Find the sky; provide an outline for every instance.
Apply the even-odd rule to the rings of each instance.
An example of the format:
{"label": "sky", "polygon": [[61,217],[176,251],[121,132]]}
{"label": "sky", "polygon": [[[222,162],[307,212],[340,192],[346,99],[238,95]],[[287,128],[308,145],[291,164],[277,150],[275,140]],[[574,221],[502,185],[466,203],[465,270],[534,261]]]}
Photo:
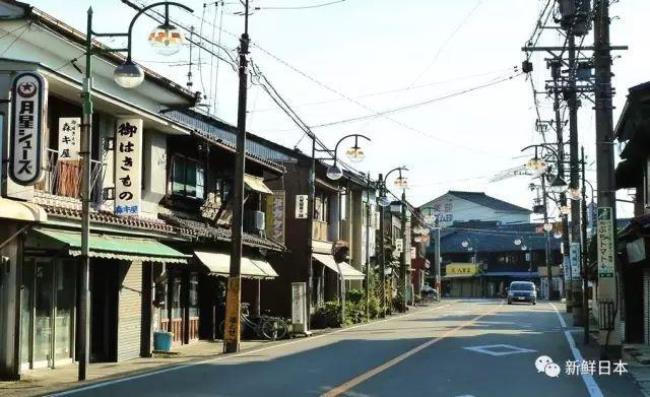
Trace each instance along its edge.
{"label": "sky", "polygon": [[[397,166],[407,165],[410,186],[406,198],[417,206],[451,190],[480,191],[530,209],[534,195],[528,188],[530,177],[519,177],[491,183],[490,178],[505,169],[524,164],[530,155],[520,153],[523,147],[542,140],[534,128],[536,115],[530,81],[514,72],[524,58],[521,47],[529,39],[545,0],[345,0],[321,7],[286,9],[324,4],[333,0],[250,0],[258,8],[250,18],[251,59],[319,138],[331,147],[344,135],[357,133],[367,135],[373,141],[364,146],[367,158],[354,167],[375,177]],[[612,5],[612,43],[629,45],[631,50],[618,53],[613,67],[616,96],[615,122],[629,87],[649,80],[650,51],[645,41],[650,35],[650,3],[646,0],[624,0]],[[216,116],[234,125],[237,113],[237,75],[232,66],[193,48],[192,88],[206,93],[205,102]],[[195,10],[193,14],[172,9],[171,18],[222,44],[236,57],[237,37],[243,30],[242,6],[237,0],[226,1],[224,5],[194,0],[179,0]],[[94,31],[125,31],[135,11],[118,0],[80,0],[68,1],[34,0],[29,3],[79,29],[85,30],[85,11],[91,4],[95,12]],[[257,84],[249,85],[248,130],[280,144],[308,151],[309,142]],[[145,39],[156,23],[143,16],[134,28],[134,60],[184,85],[187,81],[190,46],[170,58],[153,52]],[[585,147],[590,164],[587,177],[595,183],[595,130],[592,104],[585,99],[579,114],[580,141]],[[548,77],[543,55],[535,55],[532,80],[540,91]],[[563,41],[557,32],[548,29],[539,44],[557,45]],[[539,96],[543,118],[552,117],[551,99]],[[428,104],[378,117],[375,113],[422,102]],[[631,205],[619,206],[619,216],[631,216]],[[365,116],[357,122],[337,122]],[[619,192],[619,198],[629,199],[627,192]],[[109,43],[118,46],[120,39]]]}

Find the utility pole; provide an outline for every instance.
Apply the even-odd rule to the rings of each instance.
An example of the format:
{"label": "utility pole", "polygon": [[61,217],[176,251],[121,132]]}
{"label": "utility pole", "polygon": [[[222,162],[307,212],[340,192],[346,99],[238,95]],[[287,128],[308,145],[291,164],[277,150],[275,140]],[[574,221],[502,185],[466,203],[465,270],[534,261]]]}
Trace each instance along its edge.
{"label": "utility pole", "polygon": [[80,324],[79,347],[78,353],[79,357],[78,380],[86,380],[90,351],[90,304],[89,277],[90,269],[89,250],[90,228],[90,204],[91,200],[90,189],[91,182],[92,136],[93,105],[92,100],[92,27],[93,10],[91,6],[87,12],[87,25],[85,59],[86,65],[82,89],[83,109],[81,144],[80,154],[83,158],[82,179],[81,183],[82,187],[82,225],[80,265],[81,284],[80,289],[80,307],[79,320]]}
{"label": "utility pole", "polygon": [[622,354],[621,336],[617,327],[619,315],[619,300],[616,282],[617,278],[615,259],[615,236],[616,214],[614,146],[612,105],[611,64],[609,0],[594,0],[595,12],[594,35],[595,95],[596,150],[598,198],[598,231],[597,235],[598,247],[598,295],[600,356],[604,359],[615,360],[620,359]]}
{"label": "utility pole", "polygon": [[[562,61],[559,59],[550,61],[552,79],[553,77],[553,107],[555,115],[556,130],[558,150],[557,153],[557,176],[563,178],[564,176],[564,142],[563,138],[564,126],[564,122],[560,110],[560,96],[559,82],[561,78],[561,71]],[[572,299],[572,286],[571,273],[569,263],[569,235],[567,214],[561,213],[563,258],[566,286],[565,284],[566,306],[567,312],[571,312],[573,304]],[[566,192],[560,192],[560,209],[567,206]]]}
{"label": "utility pole", "polygon": [[435,240],[435,257],[434,261],[435,281],[435,287],[437,291],[438,295],[438,299],[440,300],[442,296],[441,283],[441,246],[440,248],[441,240],[441,228],[438,223],[438,221],[436,218],[436,226],[435,231],[436,235]]}
{"label": "utility pole", "polygon": [[[577,98],[576,81],[577,68],[575,36],[572,28],[568,33],[568,61],[569,65],[568,88],[569,128],[570,171],[570,181],[569,186],[574,189],[577,189],[579,185],[578,130],[578,111],[579,103]],[[583,319],[582,290],[579,279],[573,279],[573,270],[569,277],[572,287],[573,322],[574,326],[581,326]],[[572,243],[577,243],[581,241],[580,235],[581,213],[579,205],[571,205],[571,218],[570,237]],[[586,251],[583,250],[581,257],[586,255]],[[579,263],[572,263],[572,266],[579,266]]]}
{"label": "utility pole", "polygon": [[[386,316],[386,276],[385,269],[386,271],[385,260],[385,235],[384,231],[385,227],[385,209],[383,205],[380,205],[380,222],[379,251],[378,256],[380,267],[380,278],[381,286],[380,290],[381,308],[380,317],[385,318]],[[384,193],[384,184],[383,175],[379,173],[378,184],[380,191],[380,198]]]}
{"label": "utility pole", "polygon": [[365,279],[365,301],[366,299],[365,309],[366,321],[369,322],[370,318],[369,306],[370,302],[370,281],[371,277],[370,254],[370,234],[371,216],[370,195],[370,191],[372,182],[370,178],[369,172],[367,176],[366,197],[366,230],[365,253],[365,272],[366,270]]}
{"label": "utility pole", "polygon": [[401,215],[402,243],[402,247],[400,269],[401,287],[402,293],[401,291],[402,298],[400,303],[402,312],[406,312],[407,308],[407,293],[408,287],[407,278],[408,274],[407,267],[408,259],[407,255],[410,255],[410,246],[407,248],[407,236],[406,203],[406,197],[405,190],[403,188],[401,198]]}
{"label": "utility pole", "polygon": [[250,39],[248,33],[249,0],[245,0],[245,8],[244,13],[245,29],[240,39],[239,56],[239,84],[238,117],[235,164],[235,171],[233,195],[234,202],[233,206],[232,237],[231,253],[229,274],[226,303],[226,310],[224,336],[224,353],[232,353],[240,351],[240,336],[241,326],[240,322],[241,304],[241,269],[243,222],[243,202],[246,149],[246,125],[248,70],[248,62],[247,58]]}
{"label": "utility pole", "polygon": [[[550,301],[552,297],[552,277],[551,254],[550,231],[546,230],[546,226],[544,226],[545,238],[546,236],[545,245],[545,263],[547,271],[548,291],[548,300]],[[543,198],[544,216],[544,225],[548,224],[548,202],[546,188],[546,176],[544,173],[541,177],[542,194]]]}
{"label": "utility pole", "polygon": [[581,149],[582,184],[581,195],[581,220],[582,218],[581,227],[582,251],[581,259],[582,259],[581,267],[582,266],[581,272],[583,284],[582,299],[583,315],[584,339],[584,344],[588,346],[590,337],[589,332],[589,320],[588,279],[588,272],[587,268],[588,264],[588,259],[587,216],[586,189],[585,162],[584,151],[584,146]]}

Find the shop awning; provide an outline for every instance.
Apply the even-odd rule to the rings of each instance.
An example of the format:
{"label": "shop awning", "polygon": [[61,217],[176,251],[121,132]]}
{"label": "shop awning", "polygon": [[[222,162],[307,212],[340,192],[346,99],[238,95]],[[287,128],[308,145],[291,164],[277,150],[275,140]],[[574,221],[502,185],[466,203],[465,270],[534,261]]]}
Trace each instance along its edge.
{"label": "shop awning", "polygon": [[274,194],[264,183],[263,178],[255,176],[249,174],[245,174],[244,178],[244,182],[247,188],[254,191],[265,194]]}
{"label": "shop awning", "polygon": [[44,209],[36,204],[3,198],[0,198],[0,218],[19,221],[36,222],[43,222],[47,221],[47,214]]}
{"label": "shop awning", "polygon": [[[115,235],[91,233],[89,243],[90,257],[132,261],[164,263],[187,263],[187,259],[191,257],[180,252],[153,239]],[[81,230],[76,231],[42,228],[36,228],[35,232],[50,242],[61,245],[68,249],[71,256],[81,256]]]}
{"label": "shop awning", "polygon": [[[195,255],[202,264],[207,267],[211,274],[223,276],[228,276],[230,272],[230,255],[224,253],[200,251],[194,251]],[[246,257],[242,257],[241,264],[241,274],[243,278],[265,279],[279,276],[267,262],[260,260],[253,260]]]}
{"label": "shop awning", "polygon": [[341,262],[337,264],[333,256],[324,254],[318,254],[314,253],[313,258],[336,273],[339,273],[339,268],[341,274],[345,280],[364,280],[365,276],[364,274],[345,262]]}

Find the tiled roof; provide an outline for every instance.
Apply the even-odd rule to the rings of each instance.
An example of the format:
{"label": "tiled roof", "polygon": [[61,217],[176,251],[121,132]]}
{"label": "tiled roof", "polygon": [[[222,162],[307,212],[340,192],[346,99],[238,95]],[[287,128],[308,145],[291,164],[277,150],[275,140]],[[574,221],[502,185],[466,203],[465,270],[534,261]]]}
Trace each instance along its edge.
{"label": "tiled roof", "polygon": [[524,208],[507,202],[487,195],[482,192],[451,191],[447,192],[453,196],[493,209],[499,211],[532,213],[531,209]]}
{"label": "tiled roof", "polygon": [[[215,239],[220,241],[227,242],[231,241],[231,230],[226,228],[215,227],[199,221],[181,218],[173,215],[161,214],[160,217],[168,223],[175,226],[183,237],[194,239],[201,238]],[[281,252],[286,251],[286,247],[283,245],[270,239],[257,236],[250,234],[244,233],[242,239],[242,243],[251,247],[262,248]]]}
{"label": "tiled roof", "polygon": [[[509,252],[521,250],[520,246],[514,244],[515,239],[521,238],[524,245],[531,249],[536,251],[545,249],[546,238],[544,234],[538,233],[534,233],[534,229],[527,231],[521,231],[503,229],[499,228],[495,229],[474,229],[444,228],[441,237],[441,254],[460,253],[467,253],[468,249],[462,246],[462,241],[471,241],[475,243],[477,252],[481,253],[492,252]],[[551,236],[551,250],[560,250],[561,239],[557,239]],[[537,226],[534,224],[528,224],[532,227]],[[433,250],[433,245],[428,249]]]}

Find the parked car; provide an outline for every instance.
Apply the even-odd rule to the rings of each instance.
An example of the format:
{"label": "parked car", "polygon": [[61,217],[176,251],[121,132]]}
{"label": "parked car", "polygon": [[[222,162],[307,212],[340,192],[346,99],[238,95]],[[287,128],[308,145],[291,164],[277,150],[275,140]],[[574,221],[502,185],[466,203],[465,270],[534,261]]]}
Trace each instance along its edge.
{"label": "parked car", "polygon": [[437,300],[439,299],[437,290],[429,285],[426,285],[422,287],[421,292],[422,297],[430,299]]}
{"label": "parked car", "polygon": [[513,281],[508,288],[507,303],[512,305],[512,302],[529,302],[533,305],[537,304],[536,303],[537,295],[536,287],[533,282]]}

